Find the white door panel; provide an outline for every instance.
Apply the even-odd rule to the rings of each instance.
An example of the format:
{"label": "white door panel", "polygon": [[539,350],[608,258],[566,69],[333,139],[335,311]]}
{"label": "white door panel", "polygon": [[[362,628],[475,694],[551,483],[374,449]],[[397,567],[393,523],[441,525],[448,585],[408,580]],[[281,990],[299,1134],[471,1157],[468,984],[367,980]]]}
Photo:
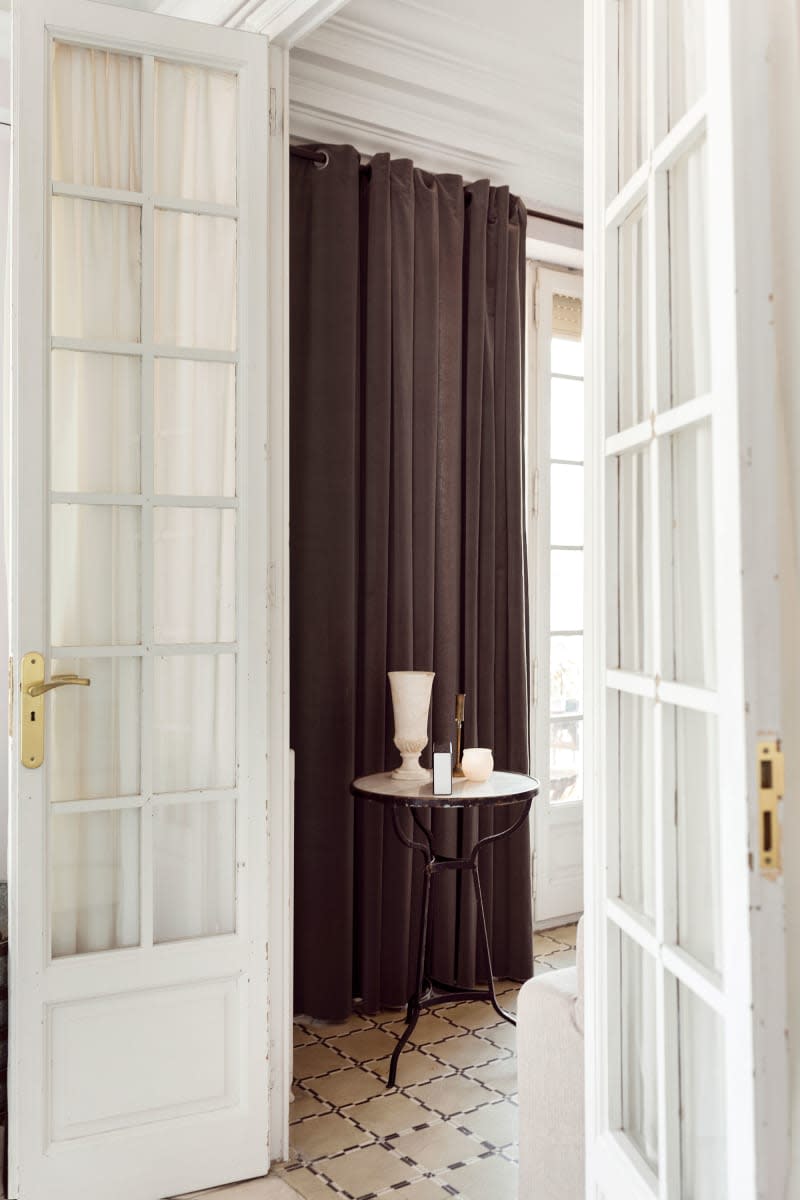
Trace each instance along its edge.
{"label": "white door panel", "polygon": [[[270,1159],[269,1101],[267,799],[281,789],[280,764],[269,768],[267,579],[270,548],[267,468],[267,44],[265,38],[74,0],[25,0],[14,8],[14,235],[12,277],[11,645],[17,684],[12,760],[11,919],[10,1187],[12,1197],[147,1200],[266,1173]],[[22,657],[34,653],[46,679],[73,673],[91,684],[59,687],[42,696],[35,714],[19,688]],[[25,765],[26,729],[45,727],[43,765]]]}
{"label": "white door panel", "polygon": [[[769,245],[768,173],[752,174],[760,143],[754,115],[767,91],[752,69],[767,31],[766,14],[738,0],[597,0],[587,8],[587,218],[591,251],[588,324],[591,368],[587,524],[591,558],[587,604],[594,624],[594,652],[587,661],[587,752],[593,778],[586,816],[585,863],[591,918],[587,928],[588,1193],[736,1200],[780,1194],[785,1153],[785,1069],[778,1051],[783,1023],[782,895],[774,872],[759,872],[757,737],[779,738],[780,653],[764,631],[778,628],[777,588],[762,585],[773,576],[774,478],[766,467],[774,453],[774,367],[764,360],[772,334],[762,251]],[[766,946],[772,951],[768,973],[761,967]]]}

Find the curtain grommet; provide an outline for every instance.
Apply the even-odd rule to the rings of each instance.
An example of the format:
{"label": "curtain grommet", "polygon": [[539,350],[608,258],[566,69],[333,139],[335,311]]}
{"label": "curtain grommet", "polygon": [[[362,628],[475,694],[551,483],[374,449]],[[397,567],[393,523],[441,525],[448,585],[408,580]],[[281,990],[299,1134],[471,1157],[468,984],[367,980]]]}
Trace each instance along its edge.
{"label": "curtain grommet", "polygon": [[328,151],[322,148],[319,152],[323,157],[322,161],[315,159],[313,163],[314,168],[318,170],[324,170],[329,165],[330,159],[330,155]]}

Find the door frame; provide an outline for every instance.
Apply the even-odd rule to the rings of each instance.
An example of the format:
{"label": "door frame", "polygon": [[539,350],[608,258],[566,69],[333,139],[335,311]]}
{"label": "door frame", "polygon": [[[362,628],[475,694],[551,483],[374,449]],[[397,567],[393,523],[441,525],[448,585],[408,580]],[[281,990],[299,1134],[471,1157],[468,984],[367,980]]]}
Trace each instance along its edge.
{"label": "door frame", "polygon": [[[742,607],[732,604],[720,638],[743,647],[742,743],[728,748],[729,806],[723,832],[727,861],[740,857],[735,879],[722,878],[724,961],[750,985],[753,1012],[740,1005],[728,1015],[735,1033],[726,1035],[727,1095],[740,1094],[727,1120],[728,1157],[742,1167],[729,1200],[783,1195],[790,1157],[783,878],[766,878],[758,869],[759,832],[756,751],[758,737],[780,738],[782,731],[777,470],[778,382],[774,339],[772,213],[774,181],[769,142],[771,6],[752,6],[745,0],[707,0],[709,125],[714,124],[716,140],[708,175],[731,179],[736,203],[714,209],[709,235],[717,247],[711,318],[716,386],[738,401],[717,414],[724,454],[715,454],[715,496],[741,512],[741,527],[733,520],[717,533],[719,554],[741,559]],[[617,78],[606,22],[618,6],[608,0],[590,0],[585,7],[585,158],[586,285],[585,296],[587,470],[586,475],[586,607],[594,626],[594,654],[586,661],[586,712],[587,800],[584,818],[586,1051],[586,1116],[587,1200],[624,1194],[634,1200],[651,1198],[655,1181],[630,1153],[626,1137],[609,1126],[609,973],[606,907],[607,815],[603,797],[606,786],[605,667],[601,656],[605,642],[604,348],[616,339],[616,319],[608,320],[602,290],[605,268],[606,135],[612,104],[605,81]],[[750,855],[749,889],[740,885]],[[672,1197],[662,1177],[659,1195]]]}

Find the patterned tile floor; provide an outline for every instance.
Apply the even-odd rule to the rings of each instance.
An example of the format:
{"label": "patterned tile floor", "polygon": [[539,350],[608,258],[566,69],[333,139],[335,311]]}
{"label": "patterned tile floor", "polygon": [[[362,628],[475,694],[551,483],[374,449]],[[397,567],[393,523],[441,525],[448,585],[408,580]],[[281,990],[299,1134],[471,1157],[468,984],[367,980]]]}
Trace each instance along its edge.
{"label": "patterned tile floor", "polygon": [[[306,1200],[371,1200],[375,1197],[394,1197],[398,1200],[511,1200],[516,1196],[517,1125],[515,1029],[496,1015],[487,1002],[452,1003],[422,1016],[400,1063],[397,1089],[388,1092],[385,1085],[390,1054],[403,1027],[402,1014],[394,1011],[371,1017],[355,1014],[346,1023],[331,1025],[300,1017],[295,1021],[295,1098],[292,1107],[292,1162],[279,1166],[278,1175]],[[575,926],[566,926],[535,935],[535,973],[570,965],[575,961]],[[513,1011],[520,985],[506,980],[498,985],[502,1004]]]}

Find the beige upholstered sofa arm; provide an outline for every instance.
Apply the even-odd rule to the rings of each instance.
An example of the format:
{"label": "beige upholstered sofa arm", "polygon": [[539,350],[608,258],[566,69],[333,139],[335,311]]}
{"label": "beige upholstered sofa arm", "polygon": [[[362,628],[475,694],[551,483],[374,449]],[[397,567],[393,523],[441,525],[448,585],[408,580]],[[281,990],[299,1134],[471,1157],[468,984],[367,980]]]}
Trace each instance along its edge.
{"label": "beige upholstered sofa arm", "polygon": [[519,1200],[584,1200],[584,1072],[582,947],[579,947],[578,966],[546,972],[527,982],[520,991],[518,1006],[518,1046],[520,1151]]}

